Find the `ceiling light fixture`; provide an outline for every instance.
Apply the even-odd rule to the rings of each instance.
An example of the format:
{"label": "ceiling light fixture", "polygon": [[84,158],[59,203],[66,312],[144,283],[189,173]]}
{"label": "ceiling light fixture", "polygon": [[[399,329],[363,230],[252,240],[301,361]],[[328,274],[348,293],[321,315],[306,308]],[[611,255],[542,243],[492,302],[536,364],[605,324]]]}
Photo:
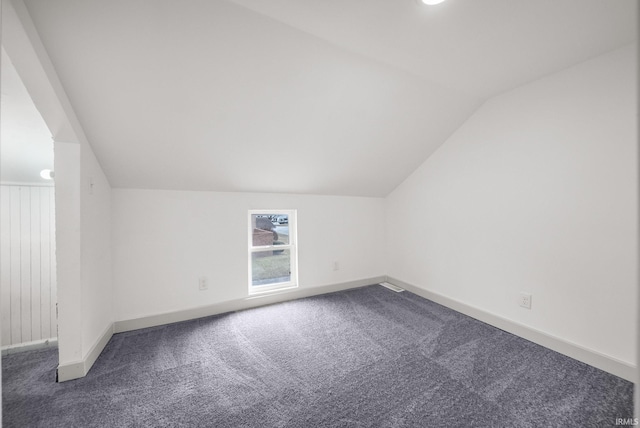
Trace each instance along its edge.
{"label": "ceiling light fixture", "polygon": [[43,179],[50,180],[54,178],[54,171],[47,169],[45,169],[40,172],[40,175]]}
{"label": "ceiling light fixture", "polygon": [[430,5],[436,5],[446,0],[420,0],[423,4]]}

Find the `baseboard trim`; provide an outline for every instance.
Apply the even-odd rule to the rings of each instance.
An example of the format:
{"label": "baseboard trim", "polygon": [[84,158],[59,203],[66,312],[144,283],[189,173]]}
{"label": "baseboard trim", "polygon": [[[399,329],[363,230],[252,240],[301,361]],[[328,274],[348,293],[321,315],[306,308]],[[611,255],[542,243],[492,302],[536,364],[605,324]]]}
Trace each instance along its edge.
{"label": "baseboard trim", "polygon": [[109,324],[103,333],[94,344],[85,356],[83,360],[59,365],[57,371],[57,382],[63,382],[84,377],[89,372],[93,365],[104,349],[114,333],[114,324]]}
{"label": "baseboard trim", "polygon": [[56,378],[57,382],[63,382],[72,380],[84,377],[87,374],[84,369],[85,366],[84,361],[78,361],[70,363],[59,364],[56,374]]}
{"label": "baseboard trim", "polygon": [[92,367],[110,340],[114,333],[114,326],[112,322],[107,327],[103,333],[92,347],[85,357],[84,359],[85,375],[87,374]]}
{"label": "baseboard trim", "polygon": [[179,322],[252,308],[318,295],[351,289],[379,283],[385,280],[384,276],[315,287],[290,289],[262,295],[249,296],[243,299],[224,302],[216,304],[172,312],[119,321],[114,322],[114,332],[118,333]]}
{"label": "baseboard trim", "polygon": [[550,349],[577,360],[632,382],[636,382],[637,367],[628,363],[612,357],[533,328],[499,316],[461,302],[392,277],[387,277],[387,281],[420,296],[498,328]]}
{"label": "baseboard trim", "polygon": [[2,356],[40,349],[51,348],[57,347],[58,343],[57,338],[52,338],[40,340],[17,344],[5,346],[1,347],[1,354]]}

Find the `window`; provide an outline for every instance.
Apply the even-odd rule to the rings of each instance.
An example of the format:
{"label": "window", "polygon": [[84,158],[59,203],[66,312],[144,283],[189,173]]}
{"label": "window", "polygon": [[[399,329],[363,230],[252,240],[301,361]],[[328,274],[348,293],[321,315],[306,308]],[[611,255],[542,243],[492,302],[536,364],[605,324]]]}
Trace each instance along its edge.
{"label": "window", "polygon": [[296,210],[249,210],[249,294],[254,294],[287,288],[297,287]]}

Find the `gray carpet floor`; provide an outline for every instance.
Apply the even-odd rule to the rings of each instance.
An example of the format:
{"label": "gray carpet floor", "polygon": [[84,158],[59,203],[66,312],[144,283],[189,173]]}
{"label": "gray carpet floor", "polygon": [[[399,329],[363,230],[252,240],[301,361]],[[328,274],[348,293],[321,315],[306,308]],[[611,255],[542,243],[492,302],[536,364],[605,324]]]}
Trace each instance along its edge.
{"label": "gray carpet floor", "polygon": [[55,350],[34,351],[3,357],[2,365],[4,427],[490,427],[613,427],[617,418],[632,418],[633,384],[468,317],[407,292],[396,293],[376,285],[244,311],[114,335],[86,378],[58,384],[53,381],[58,358]]}

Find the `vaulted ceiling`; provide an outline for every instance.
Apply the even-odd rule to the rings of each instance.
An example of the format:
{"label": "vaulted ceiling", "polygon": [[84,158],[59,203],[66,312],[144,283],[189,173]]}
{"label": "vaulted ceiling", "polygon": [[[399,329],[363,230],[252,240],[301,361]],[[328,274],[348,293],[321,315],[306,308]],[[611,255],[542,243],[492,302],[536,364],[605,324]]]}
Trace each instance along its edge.
{"label": "vaulted ceiling", "polygon": [[486,98],[634,41],[636,27],[635,0],[452,0],[431,8],[412,0],[81,0],[25,0],[26,6],[81,124],[113,187],[131,188],[274,192],[384,196],[396,187],[455,131]]}

